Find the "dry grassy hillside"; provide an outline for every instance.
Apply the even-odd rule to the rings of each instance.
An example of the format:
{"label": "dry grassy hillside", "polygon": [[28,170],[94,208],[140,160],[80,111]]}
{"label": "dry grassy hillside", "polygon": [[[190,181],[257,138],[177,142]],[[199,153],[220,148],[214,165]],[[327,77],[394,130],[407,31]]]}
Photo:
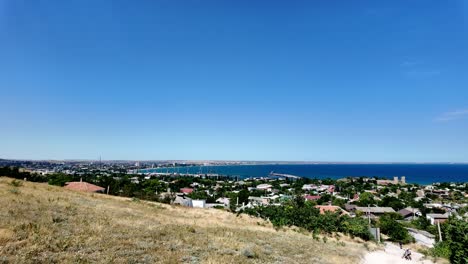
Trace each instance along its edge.
{"label": "dry grassy hillside", "polygon": [[1,177],[0,185],[0,263],[156,263],[346,263],[359,263],[366,249],[367,244],[333,239],[329,239],[325,242],[314,240],[311,236],[290,230],[284,231],[277,231],[261,220],[246,216],[238,217],[233,214],[214,209],[193,209],[139,201],[95,194],[79,193],[44,184],[26,182],[19,186],[12,185],[12,179]]}

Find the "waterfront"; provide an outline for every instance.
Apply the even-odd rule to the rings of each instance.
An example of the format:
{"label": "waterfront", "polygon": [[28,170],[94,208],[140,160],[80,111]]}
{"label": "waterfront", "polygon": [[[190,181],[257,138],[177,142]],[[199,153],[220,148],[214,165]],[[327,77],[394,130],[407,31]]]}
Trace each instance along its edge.
{"label": "waterfront", "polygon": [[275,165],[277,164],[265,165],[237,165],[215,166],[200,166],[142,169],[138,172],[145,173],[159,172],[178,173],[189,173],[193,174],[200,173],[205,174],[209,173],[225,175],[238,176],[241,178],[266,176],[271,172],[290,174],[303,177],[312,178],[329,178],[336,179],[351,176],[355,177],[362,176],[370,177],[375,176],[380,177],[391,178],[394,176],[406,176],[407,181],[411,183],[428,184],[435,182],[468,182],[468,164],[301,164]]}

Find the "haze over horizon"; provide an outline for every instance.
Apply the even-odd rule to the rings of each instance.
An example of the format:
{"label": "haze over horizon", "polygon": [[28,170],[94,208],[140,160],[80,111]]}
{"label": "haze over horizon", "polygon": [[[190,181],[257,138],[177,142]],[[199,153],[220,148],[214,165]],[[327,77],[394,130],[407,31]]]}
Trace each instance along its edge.
{"label": "haze over horizon", "polygon": [[209,160],[391,162],[468,162],[468,3],[464,1],[393,1],[385,3],[370,1],[351,2],[307,1],[288,3],[281,1],[258,2],[194,1],[181,2],[173,1],[26,1],[0,0],[0,92],[2,96],[0,107],[0,159],[95,159],[100,155],[107,160]]}

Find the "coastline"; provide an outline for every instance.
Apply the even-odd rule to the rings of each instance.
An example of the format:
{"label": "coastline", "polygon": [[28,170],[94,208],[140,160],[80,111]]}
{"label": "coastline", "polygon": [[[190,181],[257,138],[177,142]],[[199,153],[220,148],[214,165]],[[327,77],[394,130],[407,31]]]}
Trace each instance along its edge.
{"label": "coastline", "polygon": [[387,179],[391,179],[395,176],[406,176],[407,183],[428,184],[439,182],[468,182],[468,164],[402,164],[397,164],[240,164],[224,165],[220,164],[153,168],[138,169],[139,173],[150,174],[148,173],[213,174],[217,174],[227,176],[237,176],[241,178],[258,177],[264,177],[268,176],[270,172],[289,174],[306,178],[314,178],[323,179],[327,178],[336,179],[350,177],[375,177]]}

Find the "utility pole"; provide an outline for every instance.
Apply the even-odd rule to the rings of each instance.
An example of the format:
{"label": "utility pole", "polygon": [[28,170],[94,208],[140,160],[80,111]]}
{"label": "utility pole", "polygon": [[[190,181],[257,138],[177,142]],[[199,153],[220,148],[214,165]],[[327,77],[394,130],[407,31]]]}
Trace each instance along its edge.
{"label": "utility pole", "polygon": [[371,225],[370,214],[370,205],[368,205],[368,213],[367,211],[368,217],[368,221],[369,227]]}
{"label": "utility pole", "polygon": [[439,236],[439,242],[442,242],[442,237],[440,225],[440,224],[439,220],[437,223]]}

